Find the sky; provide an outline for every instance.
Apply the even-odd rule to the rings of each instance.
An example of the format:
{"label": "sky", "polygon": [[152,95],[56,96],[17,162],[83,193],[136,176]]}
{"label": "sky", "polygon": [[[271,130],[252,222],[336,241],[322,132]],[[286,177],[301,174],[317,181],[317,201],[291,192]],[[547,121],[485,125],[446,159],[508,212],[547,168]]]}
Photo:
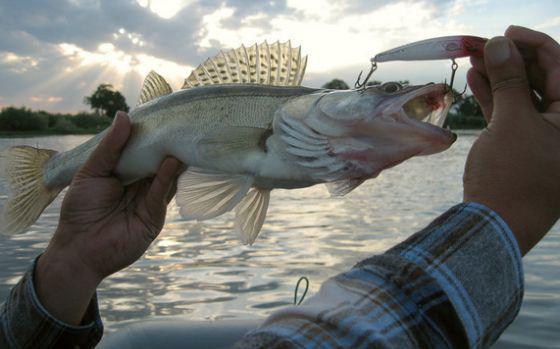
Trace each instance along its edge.
{"label": "sky", "polygon": [[[509,24],[521,25],[546,32],[558,41],[560,37],[560,1],[450,0],[241,0],[0,0],[0,106],[23,106],[55,112],[75,112],[89,109],[83,102],[84,96],[91,94],[100,83],[109,83],[124,94],[129,105],[136,106],[143,78],[152,69],[165,77],[175,89],[180,87],[185,77],[199,64],[220,51],[261,42],[290,41],[293,46],[301,46],[303,53],[309,56],[304,86],[318,87],[334,78],[340,78],[352,85],[360,71],[369,69],[369,59],[377,53],[407,43],[432,37],[463,34],[490,37],[502,34]],[[406,79],[413,83],[441,82],[450,76],[450,61],[443,60],[430,62],[393,62],[381,64],[372,79],[385,81]],[[468,59],[460,59],[456,87],[464,86]]]}

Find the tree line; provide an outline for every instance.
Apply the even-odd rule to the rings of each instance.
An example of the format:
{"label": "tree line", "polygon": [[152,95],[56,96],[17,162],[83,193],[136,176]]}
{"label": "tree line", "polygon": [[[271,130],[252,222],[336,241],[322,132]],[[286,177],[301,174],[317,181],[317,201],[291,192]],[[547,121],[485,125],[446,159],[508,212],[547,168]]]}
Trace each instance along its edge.
{"label": "tree line", "polygon": [[101,84],[97,88],[91,95],[84,98],[84,103],[90,106],[93,112],[81,112],[73,114],[57,113],[50,113],[42,110],[34,111],[25,107],[7,107],[2,109],[0,113],[0,132],[6,134],[22,132],[26,133],[47,134],[88,134],[97,133],[110,125],[114,116],[117,111],[121,110],[129,112],[129,108],[123,95],[109,84]]}
{"label": "tree line", "polygon": [[[86,134],[96,133],[109,126],[116,112],[120,110],[129,111],[129,107],[126,102],[125,97],[110,84],[101,84],[91,95],[84,98],[84,103],[91,108],[92,112],[81,112],[73,114],[55,113],[50,113],[42,110],[36,111],[23,107],[5,107],[0,112],[0,133],[8,134],[16,132],[34,133],[79,134]],[[454,129],[480,129],[486,126],[480,107],[472,95],[466,96],[460,94],[454,90],[455,102],[448,115],[445,126]],[[350,89],[347,83],[340,79],[333,79],[321,87],[331,89]],[[380,84],[383,82],[375,80],[368,83],[368,85]],[[408,85],[408,80],[398,81],[404,85]]]}

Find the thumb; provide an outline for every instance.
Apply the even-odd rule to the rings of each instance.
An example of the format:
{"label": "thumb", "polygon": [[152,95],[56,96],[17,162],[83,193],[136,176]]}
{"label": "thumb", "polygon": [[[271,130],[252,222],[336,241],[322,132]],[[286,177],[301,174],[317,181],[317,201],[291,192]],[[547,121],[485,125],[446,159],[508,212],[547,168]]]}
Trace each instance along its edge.
{"label": "thumb", "polygon": [[97,147],[91,154],[83,166],[81,170],[82,175],[97,177],[107,176],[111,175],[119,160],[122,151],[127,141],[131,131],[131,124],[127,114],[119,111],[116,115],[112,125],[107,131],[107,132]]}
{"label": "thumb", "polygon": [[493,95],[494,113],[500,115],[508,115],[515,110],[519,115],[519,111],[534,109],[531,98],[524,62],[519,52],[516,47],[510,40],[505,37],[495,37],[488,41],[485,47],[485,63]]}

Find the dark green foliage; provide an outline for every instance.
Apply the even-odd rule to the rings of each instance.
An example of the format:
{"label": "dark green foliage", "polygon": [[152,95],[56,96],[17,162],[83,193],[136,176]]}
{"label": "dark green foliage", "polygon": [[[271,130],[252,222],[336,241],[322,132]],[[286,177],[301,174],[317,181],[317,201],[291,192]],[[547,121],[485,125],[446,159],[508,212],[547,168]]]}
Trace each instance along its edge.
{"label": "dark green foliage", "polygon": [[334,79],[329,82],[323,85],[322,88],[331,89],[341,90],[345,90],[349,89],[349,87],[343,80],[339,79]]}
{"label": "dark green foliage", "polygon": [[129,108],[124,97],[120,92],[115,90],[111,84],[100,84],[92,95],[84,98],[84,103],[91,106],[97,114],[102,114],[110,118],[114,117],[117,111],[123,111],[128,112]]}
{"label": "dark green foliage", "polygon": [[41,114],[45,112],[34,112],[29,109],[23,107],[21,108],[9,107],[2,110],[0,114],[0,130],[9,131],[43,131],[47,130],[49,121]]}
{"label": "dark green foliage", "polygon": [[484,118],[480,107],[473,95],[465,96],[460,95],[457,91],[454,90],[455,102],[454,106],[451,109],[447,118],[445,125],[452,129],[480,129],[486,127],[486,122]]}
{"label": "dark green foliage", "polygon": [[100,115],[90,114],[82,112],[83,113],[79,113],[72,117],[72,121],[78,128],[87,129],[96,129],[100,130],[108,127],[111,123],[111,119]]}
{"label": "dark green foliage", "polygon": [[69,117],[61,116],[59,116],[56,121],[53,127],[53,130],[58,133],[64,134],[68,134],[77,133],[78,129],[74,123],[73,123]]}
{"label": "dark green foliage", "polygon": [[53,114],[43,111],[33,111],[24,107],[18,108],[12,107],[8,107],[0,110],[0,132],[26,132],[49,133],[61,133],[65,134],[74,133],[96,133],[108,127],[111,123],[111,119],[103,116],[81,112],[75,115],[69,114]]}

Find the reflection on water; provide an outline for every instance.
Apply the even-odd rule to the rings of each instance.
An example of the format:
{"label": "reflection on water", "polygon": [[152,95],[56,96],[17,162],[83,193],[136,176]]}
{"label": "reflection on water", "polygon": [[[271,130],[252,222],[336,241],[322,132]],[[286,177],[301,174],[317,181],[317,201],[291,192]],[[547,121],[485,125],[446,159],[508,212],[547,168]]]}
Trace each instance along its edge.
{"label": "reflection on water", "polygon": [[[168,315],[185,315],[194,320],[266,316],[274,309],[291,303],[296,280],[303,274],[310,279],[310,294],[315,293],[324,279],[350,267],[359,260],[383,251],[426,225],[436,216],[462,199],[461,178],[465,158],[469,148],[475,138],[474,134],[462,134],[457,143],[447,152],[433,156],[413,159],[369,181],[344,198],[331,198],[322,186],[299,190],[278,190],[273,192],[268,216],[260,236],[252,248],[241,245],[232,231],[233,221],[231,213],[205,223],[180,221],[175,205],[171,207],[164,230],[145,256],[130,267],[104,281],[99,289],[101,311],[108,331],[117,327],[120,321]],[[557,319],[560,308],[560,281],[557,270],[560,260],[556,253],[560,245],[558,224],[539,246],[525,258],[526,286],[525,299],[520,315],[502,337],[497,347],[503,348],[554,347],[560,342],[560,324]],[[0,298],[5,297],[35,256],[43,250],[56,226],[60,202],[59,197],[45,212],[27,234],[10,237],[0,236]],[[60,150],[71,148],[88,138],[83,136],[64,136],[20,139],[0,139],[0,149],[17,143]]]}

